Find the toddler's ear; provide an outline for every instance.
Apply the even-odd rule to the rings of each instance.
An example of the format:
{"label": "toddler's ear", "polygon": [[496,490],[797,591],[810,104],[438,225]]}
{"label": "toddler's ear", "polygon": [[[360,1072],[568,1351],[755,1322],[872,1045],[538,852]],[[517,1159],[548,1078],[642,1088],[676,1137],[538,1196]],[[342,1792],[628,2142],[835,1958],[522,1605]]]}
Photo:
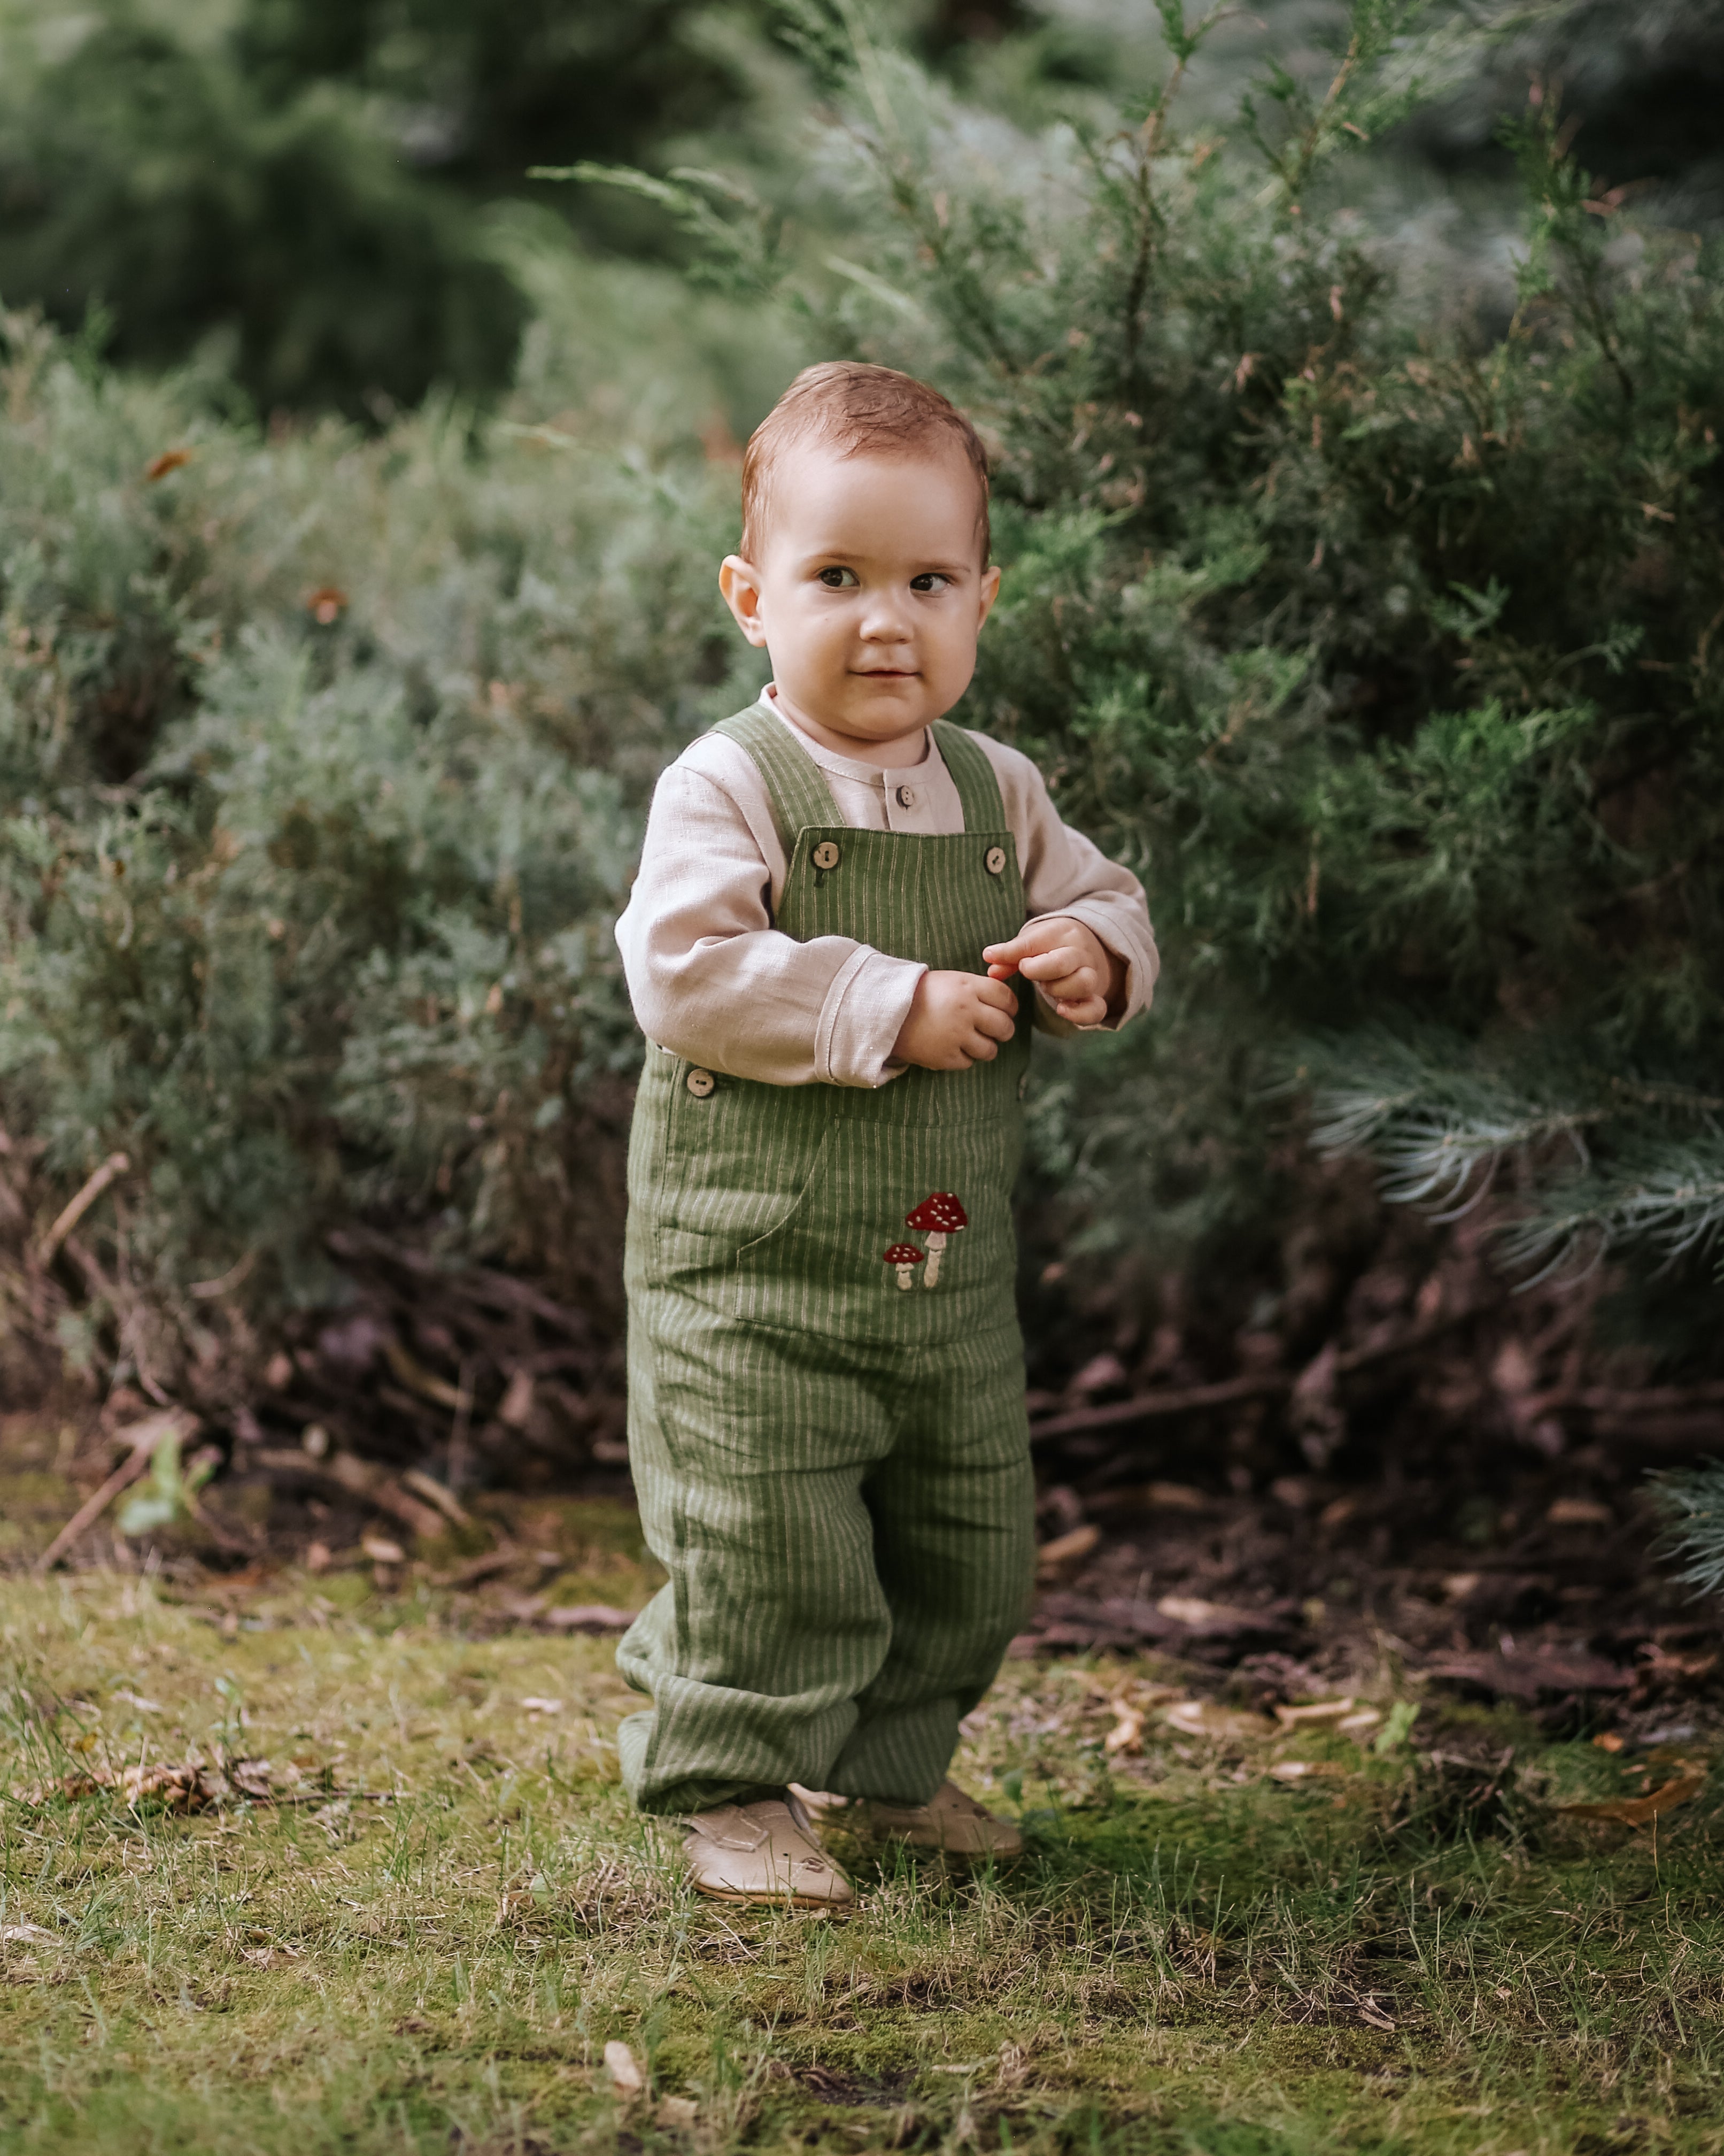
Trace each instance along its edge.
{"label": "toddler's ear", "polygon": [[750,643],[757,647],[765,646],[767,634],[761,610],[762,580],[757,569],[741,557],[734,554],[726,557],[719,572],[720,588],[730,611]]}

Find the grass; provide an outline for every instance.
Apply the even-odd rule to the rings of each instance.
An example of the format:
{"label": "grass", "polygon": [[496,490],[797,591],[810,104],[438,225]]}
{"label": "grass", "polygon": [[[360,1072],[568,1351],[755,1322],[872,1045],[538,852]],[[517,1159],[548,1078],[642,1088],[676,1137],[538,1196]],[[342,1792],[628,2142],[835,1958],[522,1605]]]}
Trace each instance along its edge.
{"label": "grass", "polygon": [[[993,1873],[843,1845],[865,1894],[849,1921],[716,1908],[680,1887],[662,1830],[632,1817],[616,1784],[613,1730],[629,1703],[605,1642],[503,1629],[428,1589],[383,1593],[357,1570],[224,1590],[110,1573],[0,1584],[1,1784],[20,1795],[65,1774],[187,1757],[263,1756],[290,1804],[238,1802],[188,1817],[105,1793],[0,1806],[0,2150],[272,2156],[429,2151],[1003,2149],[1224,2156],[1724,2150],[1724,1923],[1715,1810],[1706,1794],[1646,1833],[1563,1817],[1555,1801],[1639,1788],[1624,1764],[1583,1741],[1552,1744],[1507,1715],[1424,1707],[1411,1747],[1380,1758],[1336,1736],[1212,1743],[1150,1724],[1142,1757],[1106,1757],[1118,1700],[1151,1702],[1149,1665],[1013,1663],[972,1724],[959,1775],[1026,1824],[1031,1853]],[[595,1521],[598,1584],[613,1601],[644,1594],[611,1511]],[[646,2092],[621,2095],[602,2057],[620,2039],[646,2067]],[[1516,1758],[1495,1796],[1488,1768],[1423,1763],[1434,1734],[1451,1758]],[[1290,1755],[1337,1770],[1290,1786],[1265,1771]]]}

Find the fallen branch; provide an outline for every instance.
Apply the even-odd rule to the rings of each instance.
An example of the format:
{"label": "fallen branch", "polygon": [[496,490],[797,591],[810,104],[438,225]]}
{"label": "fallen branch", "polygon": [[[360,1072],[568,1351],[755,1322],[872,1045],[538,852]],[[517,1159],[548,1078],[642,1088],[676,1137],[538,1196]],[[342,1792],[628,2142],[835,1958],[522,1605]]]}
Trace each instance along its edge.
{"label": "fallen branch", "polygon": [[[1099,1407],[1070,1411],[1031,1424],[1032,1442],[1145,1419],[1169,1417],[1294,1391],[1302,1373],[1283,1371],[1232,1378],[1210,1384],[1145,1394]],[[1491,1305],[1470,1305],[1393,1338],[1338,1353],[1333,1365],[1336,1375],[1346,1374],[1416,1350],[1476,1316]]]}
{"label": "fallen branch", "polygon": [[273,1474],[291,1474],[331,1486],[391,1516],[416,1537],[429,1539],[442,1534],[445,1522],[440,1512],[413,1496],[385,1471],[364,1462],[351,1453],[334,1452],[320,1460],[301,1450],[266,1449],[255,1455],[256,1465]]}
{"label": "fallen branch", "polygon": [[36,1262],[45,1269],[52,1261],[64,1240],[90,1208],[119,1176],[128,1172],[131,1165],[127,1154],[115,1151],[87,1179],[51,1225],[36,1251]]}
{"label": "fallen branch", "polygon": [[1290,1373],[1280,1373],[1231,1379],[1210,1384],[1148,1394],[1098,1407],[1073,1411],[1033,1424],[1030,1433],[1033,1441],[1099,1429],[1132,1421],[1176,1415],[1289,1391],[1295,1380]]}
{"label": "fallen branch", "polygon": [[128,1486],[143,1476],[161,1443],[171,1435],[183,1444],[195,1435],[201,1426],[197,1419],[181,1409],[172,1409],[131,1427],[126,1434],[131,1447],[126,1458],[69,1520],[35,1562],[33,1569],[38,1575],[45,1573]]}

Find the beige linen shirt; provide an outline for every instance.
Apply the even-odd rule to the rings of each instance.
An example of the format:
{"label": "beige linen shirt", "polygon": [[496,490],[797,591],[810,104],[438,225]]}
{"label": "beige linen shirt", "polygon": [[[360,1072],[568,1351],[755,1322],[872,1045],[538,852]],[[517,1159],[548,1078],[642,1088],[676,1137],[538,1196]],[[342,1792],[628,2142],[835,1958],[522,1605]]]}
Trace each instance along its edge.
{"label": "beige linen shirt", "polygon": [[[900,1075],[891,1054],[925,967],[836,935],[798,943],[773,927],[788,870],[765,783],[750,755],[726,735],[705,735],[661,775],[653,799],[639,871],[615,934],[636,1016],[648,1038],[669,1051],[736,1076],[786,1086],[818,1082],[872,1089]],[[1054,915],[1084,921],[1127,968],[1123,1000],[1105,1029],[1115,1029],[1149,1004],[1159,961],[1143,891],[1137,880],[1060,819],[1036,767],[1018,751],[972,734],[993,768],[1016,845],[1032,919]],[[930,736],[916,763],[887,770],[834,755],[778,712],[769,689],[760,701],[822,771],[842,819],[850,828],[931,835],[961,834],[965,823],[960,794]],[[1054,1031],[1072,1031],[1041,998],[1037,1019]]]}

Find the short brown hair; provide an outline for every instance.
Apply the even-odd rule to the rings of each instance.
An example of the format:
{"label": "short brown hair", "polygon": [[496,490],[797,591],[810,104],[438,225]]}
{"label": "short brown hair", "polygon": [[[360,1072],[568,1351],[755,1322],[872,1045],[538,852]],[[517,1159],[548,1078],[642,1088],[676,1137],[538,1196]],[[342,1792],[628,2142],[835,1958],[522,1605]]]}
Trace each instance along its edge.
{"label": "short brown hair", "polygon": [[946,440],[961,448],[973,471],[979,492],[978,528],[984,567],[991,548],[987,452],[970,421],[941,392],[909,375],[879,365],[840,361],[813,365],[798,375],[748,440],[742,465],[743,554],[754,562],[770,500],[772,468],[784,450],[806,441],[821,441],[845,455],[903,452],[931,441]]}

